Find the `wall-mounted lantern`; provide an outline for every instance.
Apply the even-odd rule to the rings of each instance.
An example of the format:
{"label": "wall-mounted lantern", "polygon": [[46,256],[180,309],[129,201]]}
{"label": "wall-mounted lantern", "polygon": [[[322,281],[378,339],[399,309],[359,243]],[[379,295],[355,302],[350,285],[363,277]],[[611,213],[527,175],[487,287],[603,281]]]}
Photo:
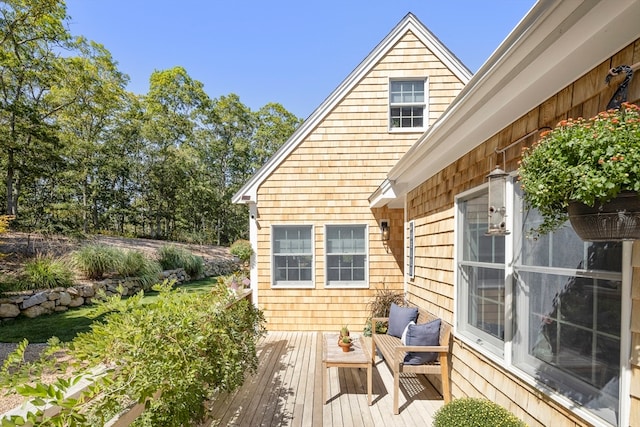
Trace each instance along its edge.
{"label": "wall-mounted lantern", "polygon": [[380,223],[381,240],[384,241],[388,241],[390,238],[390,231],[389,220],[381,220]]}
{"label": "wall-mounted lantern", "polygon": [[507,215],[506,206],[506,181],[508,174],[497,166],[487,177],[489,186],[488,199],[488,229],[486,235],[493,236],[499,236],[511,233],[506,229],[506,219]]}

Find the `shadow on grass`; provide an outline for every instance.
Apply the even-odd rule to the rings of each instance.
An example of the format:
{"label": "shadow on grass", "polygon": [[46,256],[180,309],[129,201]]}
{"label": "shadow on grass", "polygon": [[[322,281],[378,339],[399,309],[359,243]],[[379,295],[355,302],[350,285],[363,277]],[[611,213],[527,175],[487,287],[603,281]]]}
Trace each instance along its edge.
{"label": "shadow on grass", "polygon": [[[51,338],[55,336],[63,342],[69,342],[79,333],[89,331],[92,324],[101,320],[106,314],[96,317],[92,315],[94,307],[90,305],[70,309],[66,311],[32,318],[20,316],[13,320],[8,320],[0,323],[0,342],[11,343],[17,343],[26,338],[31,343],[45,343]],[[209,278],[182,285],[178,288],[190,292],[208,292],[217,282],[217,278]],[[158,293],[154,291],[145,292],[143,302],[148,303],[153,302],[157,297]]]}

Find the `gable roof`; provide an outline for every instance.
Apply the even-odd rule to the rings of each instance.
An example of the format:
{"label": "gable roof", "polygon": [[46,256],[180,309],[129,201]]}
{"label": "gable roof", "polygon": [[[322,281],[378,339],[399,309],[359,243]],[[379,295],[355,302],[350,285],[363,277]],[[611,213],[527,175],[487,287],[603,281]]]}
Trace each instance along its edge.
{"label": "gable roof", "polygon": [[600,1],[577,2],[561,0],[539,0],[462,90],[438,120],[425,132],[388,173],[387,179],[369,198],[371,206],[402,206],[404,195],[434,175],[444,167],[479,145],[610,57],[640,36],[637,18],[640,14],[640,3],[636,0],[617,0],[614,8],[610,2]]}
{"label": "gable roof", "polygon": [[257,202],[257,191],[259,187],[272,173],[316,128],[334,108],[361,80],[395,45],[409,30],[444,64],[449,68],[451,72],[465,84],[470,80],[472,73],[434,36],[412,13],[408,13],[393,29],[373,50],[342,82],[304,122],[280,148],[249,180],[232,198],[232,203],[244,203]]}

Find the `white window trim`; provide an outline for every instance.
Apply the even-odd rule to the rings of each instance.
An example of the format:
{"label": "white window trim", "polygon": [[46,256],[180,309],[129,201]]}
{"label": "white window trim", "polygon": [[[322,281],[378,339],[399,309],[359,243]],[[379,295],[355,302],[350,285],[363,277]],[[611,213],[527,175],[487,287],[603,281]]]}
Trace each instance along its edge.
{"label": "white window trim", "polygon": [[[325,286],[326,289],[367,289],[370,287],[369,282],[369,267],[370,263],[369,244],[369,225],[365,223],[329,223],[324,225],[324,264]],[[340,226],[364,227],[365,245],[365,264],[364,268],[365,278],[363,282],[335,282],[330,284],[328,280],[328,264],[327,260],[328,256],[327,247],[327,227]]]}
{"label": "white window trim", "polygon": [[416,238],[415,233],[415,221],[411,220],[408,224],[408,239],[407,272],[407,279],[415,279],[415,251],[416,247],[415,242]]}
{"label": "white window trim", "polygon": [[[456,247],[453,256],[453,264],[456,271],[453,277],[453,305],[454,309],[453,324],[453,335],[463,343],[478,352],[484,357],[511,373],[528,385],[546,394],[551,400],[597,427],[611,427],[611,425],[591,412],[581,407],[567,397],[539,382],[528,373],[513,365],[512,357],[513,327],[512,322],[505,323],[505,337],[504,356],[500,357],[494,351],[487,351],[482,342],[478,342],[477,338],[465,334],[458,323],[458,310],[460,309],[458,268],[460,239],[462,238],[459,225],[460,217],[458,206],[460,201],[467,199],[488,189],[487,183],[461,193],[454,196],[454,240]],[[630,357],[632,344],[629,332],[630,328],[632,305],[631,293],[632,287],[632,273],[631,262],[633,242],[623,241],[622,266],[621,336],[620,353],[619,419],[619,426],[629,425],[630,415],[630,398],[631,382]],[[513,266],[513,253],[514,237],[512,232],[505,242],[505,260],[509,259],[509,263],[505,263],[505,275],[512,284]],[[513,286],[508,286],[505,295],[505,309],[513,311]],[[508,212],[514,212],[514,197],[507,196]],[[516,215],[512,214],[507,220],[509,229],[514,230]],[[508,180],[507,194],[513,194],[514,190],[513,180]]]}
{"label": "white window trim", "polygon": [[[388,131],[390,133],[423,133],[429,126],[430,108],[429,99],[430,101],[429,79],[427,76],[421,77],[395,77],[389,78],[387,85],[387,109]],[[392,105],[391,100],[391,83],[398,81],[424,81],[424,98],[423,121],[423,127],[391,127],[391,109]],[[410,104],[414,106],[419,104]]]}
{"label": "white window trim", "polygon": [[[270,240],[270,283],[272,289],[311,289],[315,288],[315,264],[316,260],[315,249],[315,225],[303,223],[299,224],[297,223],[293,224],[275,224],[271,225]],[[280,227],[307,227],[311,228],[311,277],[311,282],[303,281],[291,281],[281,284],[277,284],[275,280],[275,254],[273,250],[274,229]]]}

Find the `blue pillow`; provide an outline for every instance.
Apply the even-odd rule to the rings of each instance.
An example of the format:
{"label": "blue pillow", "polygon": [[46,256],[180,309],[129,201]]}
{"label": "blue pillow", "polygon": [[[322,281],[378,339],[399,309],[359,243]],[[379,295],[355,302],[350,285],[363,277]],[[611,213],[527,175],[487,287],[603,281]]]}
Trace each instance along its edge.
{"label": "blue pillow", "polygon": [[[406,345],[409,346],[414,345],[435,346],[439,345],[439,340],[441,320],[437,319],[430,322],[422,324],[408,326],[406,337]],[[431,352],[408,352],[403,363],[409,365],[418,365],[435,361],[439,353]]]}
{"label": "blue pillow", "polygon": [[399,306],[392,302],[390,309],[387,334],[400,338],[409,322],[417,320],[418,312],[418,308],[403,307]]}

